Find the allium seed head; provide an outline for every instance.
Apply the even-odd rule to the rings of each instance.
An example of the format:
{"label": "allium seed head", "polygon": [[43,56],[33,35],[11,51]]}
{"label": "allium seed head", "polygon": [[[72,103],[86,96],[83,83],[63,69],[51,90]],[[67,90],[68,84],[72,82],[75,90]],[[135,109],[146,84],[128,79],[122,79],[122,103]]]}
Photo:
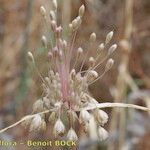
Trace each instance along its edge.
{"label": "allium seed head", "polygon": [[[110,47],[106,56],[100,62],[100,56],[102,51],[109,46],[105,44],[108,44],[111,40],[113,36],[113,32],[108,33],[106,37],[106,41],[98,46],[97,51],[98,55],[91,57],[89,51],[91,49],[93,49],[93,44],[96,40],[96,33],[91,33],[89,40],[89,48],[87,45],[87,51],[85,51],[80,46],[77,50],[74,46],[76,40],[77,32],[82,22],[82,18],[84,14],[85,10],[85,6],[83,4],[79,9],[79,14],[69,25],[69,39],[71,36],[71,40],[67,41],[71,43],[66,43],[67,36],[64,40],[62,33],[63,29],[61,25],[59,25],[58,19],[56,14],[58,8],[56,0],[52,0],[53,10],[50,11],[50,18],[46,17],[46,10],[42,5],[40,9],[41,13],[44,18],[45,23],[50,23],[52,34],[51,40],[52,41],[48,42],[45,36],[42,36],[42,41],[43,45],[48,52],[49,62],[49,71],[47,76],[43,77],[36,67],[37,66],[34,60],[34,58],[31,52],[28,52],[28,55],[34,64],[34,66],[42,81],[43,93],[43,97],[35,102],[33,105],[33,113],[37,113],[37,115],[33,115],[34,117],[30,119],[25,127],[30,126],[30,131],[39,130],[46,130],[46,125],[47,119],[52,124],[54,124],[53,130],[55,135],[63,135],[65,131],[65,126],[60,118],[67,118],[67,122],[70,129],[67,134],[67,139],[77,141],[78,137],[75,130],[73,128],[75,123],[79,124],[88,135],[94,138],[98,138],[98,133],[101,141],[107,138],[108,134],[106,130],[98,125],[104,125],[108,120],[108,115],[104,111],[95,109],[89,112],[85,109],[91,106],[95,106],[99,103],[89,94],[88,87],[98,80],[111,68],[114,63],[114,59],[108,59],[105,68],[104,72],[100,75],[95,70],[114,52],[117,47],[116,43]],[[88,68],[84,67],[86,62],[88,62]],[[82,65],[78,66],[80,61]],[[94,124],[94,130],[91,128]],[[39,116],[38,112],[42,112]],[[44,115],[46,111],[47,115]],[[94,131],[94,134],[91,132]],[[66,112],[68,113],[61,113]]]}

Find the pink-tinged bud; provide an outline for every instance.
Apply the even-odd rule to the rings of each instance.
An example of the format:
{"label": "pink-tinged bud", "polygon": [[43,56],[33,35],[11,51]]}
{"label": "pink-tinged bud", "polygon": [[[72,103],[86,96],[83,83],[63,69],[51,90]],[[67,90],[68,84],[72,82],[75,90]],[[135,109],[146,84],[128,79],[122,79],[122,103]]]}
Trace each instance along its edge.
{"label": "pink-tinged bud", "polygon": [[56,28],[56,32],[61,32],[62,31],[62,27],[60,26]]}
{"label": "pink-tinged bud", "polygon": [[52,51],[55,58],[56,57],[57,57],[59,52],[58,47],[54,47]]}
{"label": "pink-tinged bud", "polygon": [[53,55],[49,50],[48,54],[48,58],[51,60],[53,56]]}
{"label": "pink-tinged bud", "polygon": [[57,27],[55,31],[57,35],[57,37],[60,37],[60,33],[62,32],[62,27],[60,26],[58,27]]}
{"label": "pink-tinged bud", "polygon": [[100,126],[98,129],[98,134],[100,141],[106,140],[108,137],[108,133],[105,129]]}
{"label": "pink-tinged bud", "polygon": [[58,57],[61,62],[63,58],[63,53],[61,49],[58,54]]}
{"label": "pink-tinged bud", "polygon": [[57,27],[56,22],[57,21],[53,20],[51,22],[51,27],[53,31],[54,32],[55,32]]}
{"label": "pink-tinged bud", "polygon": [[72,128],[70,128],[67,134],[67,139],[71,141],[77,141],[78,139],[78,137],[74,129]]}

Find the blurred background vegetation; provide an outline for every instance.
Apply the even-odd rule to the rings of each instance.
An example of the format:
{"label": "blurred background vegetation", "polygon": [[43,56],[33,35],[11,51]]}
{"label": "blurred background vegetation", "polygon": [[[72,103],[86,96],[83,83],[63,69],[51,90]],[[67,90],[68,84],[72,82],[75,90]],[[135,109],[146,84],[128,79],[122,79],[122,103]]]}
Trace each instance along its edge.
{"label": "blurred background vegetation", "polygon": [[[96,54],[95,47],[100,43],[104,41],[106,35],[109,31],[113,30],[115,34],[114,43],[116,42],[119,46],[117,52],[112,56],[115,60],[115,65],[112,70],[107,73],[103,79],[90,86],[90,92],[99,102],[103,102],[107,101],[112,102],[121,102],[132,103],[148,107],[150,107],[150,34],[150,0],[58,0],[59,4],[59,22],[62,22],[64,28],[67,34],[67,25],[73,18],[77,16],[78,9],[81,4],[85,4],[86,8],[86,11],[82,25],[78,33],[75,47],[81,46],[87,49],[87,41],[90,33],[95,32],[97,35],[97,40],[91,51],[91,55]],[[32,105],[36,99],[40,98],[42,94],[41,82],[31,63],[27,60],[27,52],[32,51],[35,56],[40,72],[42,72],[43,76],[46,75],[48,69],[47,60],[47,53],[41,43],[41,37],[44,33],[49,38],[51,38],[43,21],[39,11],[40,6],[43,5],[49,10],[51,6],[50,4],[50,0],[8,0],[10,1],[0,0],[0,128],[3,128],[15,122],[25,115],[31,113]],[[107,127],[110,132],[110,139],[104,143],[99,147],[94,143],[98,149],[119,150],[128,150],[132,149],[141,150],[150,150],[150,135],[149,114],[131,110],[125,111],[113,111],[109,109],[107,111],[110,115],[110,119]],[[17,127],[6,132],[0,135],[0,139],[9,139],[24,140],[31,136],[20,126]],[[85,144],[81,149],[88,149]],[[103,68],[97,69],[100,74]],[[125,68],[124,72],[121,68]],[[86,63],[84,67],[86,68]]]}

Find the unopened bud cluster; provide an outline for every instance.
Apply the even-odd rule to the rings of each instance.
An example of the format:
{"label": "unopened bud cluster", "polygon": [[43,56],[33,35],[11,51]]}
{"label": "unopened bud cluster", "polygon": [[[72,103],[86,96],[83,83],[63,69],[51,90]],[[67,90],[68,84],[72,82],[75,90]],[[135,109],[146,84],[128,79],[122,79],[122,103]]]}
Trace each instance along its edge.
{"label": "unopened bud cluster", "polygon": [[[44,96],[33,104],[33,113],[37,115],[31,119],[24,122],[24,126],[29,127],[30,131],[46,130],[46,125],[49,123],[53,124],[52,133],[56,136],[63,136],[67,139],[76,141],[79,139],[80,135],[75,128],[75,124],[78,124],[78,128],[79,127],[85,128],[84,132],[88,135],[89,130],[89,123],[92,116],[96,122],[97,128],[97,133],[100,140],[105,140],[108,136],[107,131],[102,127],[108,121],[108,117],[107,113],[99,109],[95,109],[91,111],[87,111],[85,108],[91,105],[99,103],[95,99],[90,96],[88,90],[89,85],[95,82],[101,77],[96,70],[101,64],[99,57],[102,51],[107,49],[108,45],[109,46],[106,57],[105,56],[104,61],[108,61],[106,63],[104,73],[108,71],[112,66],[114,64],[114,60],[108,57],[115,51],[117,47],[116,43],[110,46],[110,42],[113,36],[113,31],[107,34],[105,42],[100,44],[97,49],[99,54],[95,57],[87,55],[87,59],[89,63],[89,68],[86,70],[82,70],[82,64],[81,69],[77,72],[75,68],[76,63],[80,59],[84,58],[86,52],[80,46],[76,51],[76,60],[73,66],[71,62],[72,58],[72,47],[69,46],[75,43],[69,43],[62,38],[62,32],[63,28],[57,24],[56,16],[57,10],[57,4],[56,0],[53,0],[53,10],[50,11],[50,23],[51,29],[54,35],[55,41],[51,47],[48,46],[48,42],[47,38],[43,34],[42,38],[42,42],[45,48],[49,50],[48,54],[50,63],[50,69],[46,78],[42,78],[43,83],[42,85],[44,92]],[[73,37],[76,33],[82,22],[82,19],[85,11],[85,7],[83,4],[79,9],[78,16],[69,24],[68,29]],[[96,34],[92,33],[89,38],[90,43],[94,43],[96,40]],[[42,15],[44,19],[47,14],[46,9],[42,5],[40,9]],[[37,113],[47,110],[52,110],[50,109],[54,110],[48,114],[44,114],[40,115]],[[35,64],[34,58],[31,52],[27,53]],[[68,123],[63,120],[65,113],[68,118]]]}

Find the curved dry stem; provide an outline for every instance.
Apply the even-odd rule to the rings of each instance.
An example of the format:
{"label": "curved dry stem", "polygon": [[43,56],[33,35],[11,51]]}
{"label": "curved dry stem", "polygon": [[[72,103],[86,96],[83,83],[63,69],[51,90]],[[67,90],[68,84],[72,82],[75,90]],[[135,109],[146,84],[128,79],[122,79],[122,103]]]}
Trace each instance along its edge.
{"label": "curved dry stem", "polygon": [[[97,108],[111,108],[115,107],[122,108],[131,108],[140,110],[150,112],[150,108],[145,107],[132,104],[118,103],[100,103],[98,104],[94,104],[92,107],[92,105],[88,107],[83,108],[82,111],[83,109],[86,110],[91,110]],[[11,128],[12,128],[18,125],[27,119],[32,118],[36,115],[39,114],[45,114],[55,110],[56,109],[50,109],[52,110],[47,110],[36,114],[30,115],[28,115],[24,117],[15,123],[1,130],[0,129],[0,134]],[[81,111],[81,110],[82,109],[78,110]]]}
{"label": "curved dry stem", "polygon": [[0,134],[11,128],[12,128],[20,124],[24,121],[31,118],[35,117],[35,115],[40,114],[45,114],[50,112],[54,110],[54,109],[50,110],[47,110],[36,114],[24,116],[24,117],[15,123],[5,128],[0,130]]}
{"label": "curved dry stem", "polygon": [[92,106],[93,105],[83,108],[86,110],[91,110],[97,108],[112,108],[110,107],[114,108],[112,107],[125,108],[131,108],[140,110],[150,112],[150,108],[145,107],[132,104],[120,103],[108,103],[110,102],[106,103],[95,104]]}

